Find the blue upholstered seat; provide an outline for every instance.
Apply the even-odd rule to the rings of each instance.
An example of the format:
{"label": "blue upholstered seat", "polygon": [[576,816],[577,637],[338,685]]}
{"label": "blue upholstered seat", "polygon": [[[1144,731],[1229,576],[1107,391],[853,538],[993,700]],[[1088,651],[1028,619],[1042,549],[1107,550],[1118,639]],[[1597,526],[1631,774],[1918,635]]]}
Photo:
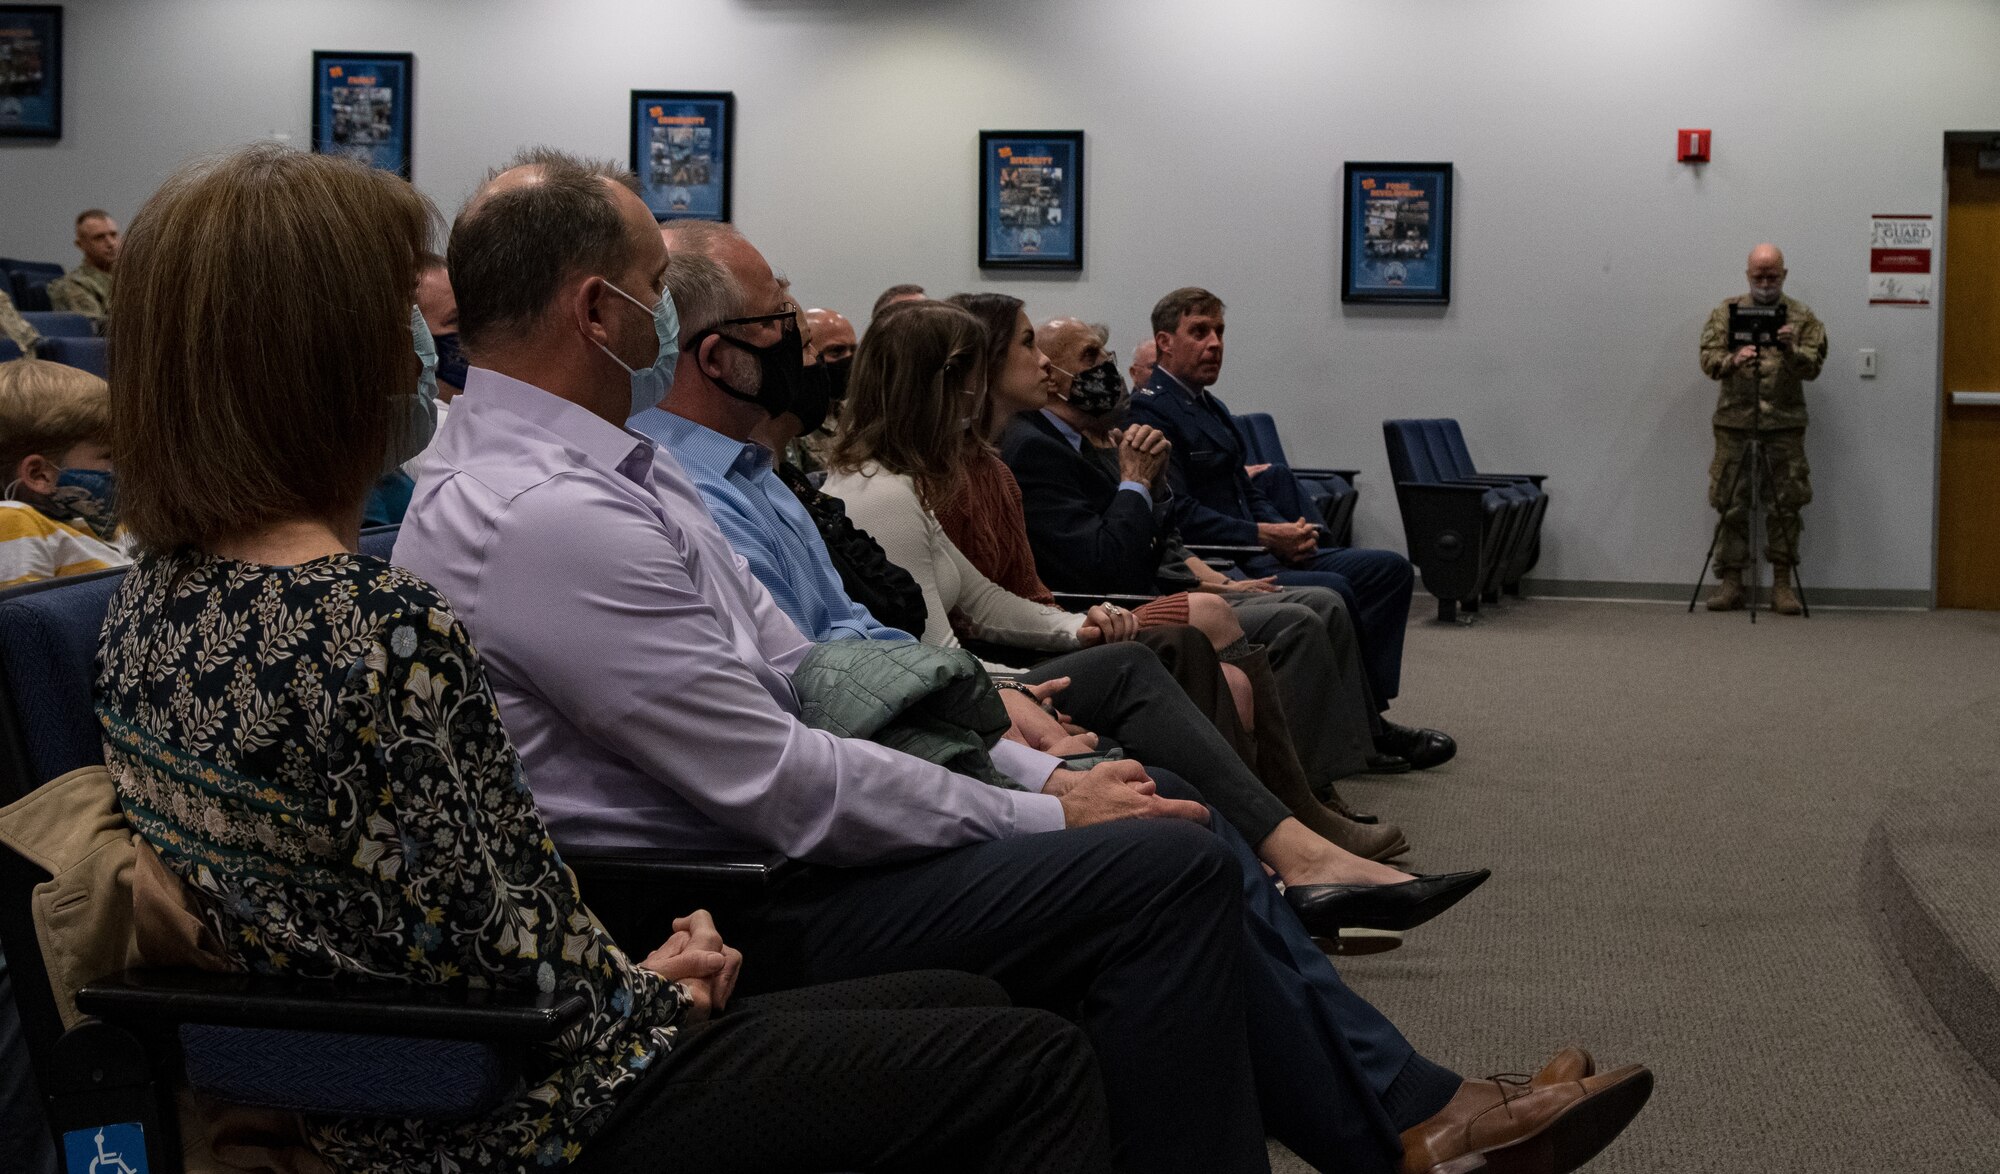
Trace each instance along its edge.
{"label": "blue upholstered seat", "polygon": [[1233,427],[1242,441],[1248,463],[1285,466],[1297,479],[1326,524],[1334,545],[1341,546],[1351,545],[1352,521],[1358,499],[1355,471],[1298,467],[1289,460],[1271,415],[1267,413],[1246,413],[1232,416]]}
{"label": "blue upholstered seat", "polygon": [[80,338],[96,337],[96,332],[89,318],[83,314],[52,311],[23,311],[21,315],[43,338],[67,337]]}
{"label": "blue upholstered seat", "polygon": [[108,378],[108,366],[105,340],[93,337],[62,337],[43,338],[38,350],[39,357],[88,371],[102,378]]}

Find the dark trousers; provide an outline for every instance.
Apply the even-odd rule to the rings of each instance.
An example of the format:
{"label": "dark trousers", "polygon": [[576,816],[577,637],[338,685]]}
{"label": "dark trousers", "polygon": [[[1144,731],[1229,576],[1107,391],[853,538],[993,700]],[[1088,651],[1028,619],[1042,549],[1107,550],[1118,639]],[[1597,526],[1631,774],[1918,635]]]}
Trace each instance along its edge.
{"label": "dark trousers", "polygon": [[[1142,763],[1171,770],[1196,783],[1203,799],[1213,806],[1253,844],[1260,842],[1293,813],[1263,783],[1150,649],[1129,641],[1054,657],[1020,676],[1031,684],[1069,675],[1072,684],[1054,700],[1057,706],[1085,728],[1114,741]],[[1207,638],[1187,628],[1175,630],[1193,633],[1194,646],[1181,652],[1214,660]]]}
{"label": "dark trousers", "polygon": [[581,1174],[685,1170],[716,1174],[815,1174],[835,1170],[1093,1174],[1111,1169],[1104,1097],[1094,1057],[1080,1030],[1046,1011],[1012,1007],[993,980],[945,970],[882,976],[744,999],[709,1023],[690,1030],[625,1096],[574,1167]]}
{"label": "dark trousers", "polygon": [[1265,1171],[1267,1160],[1245,1025],[1242,896],[1237,864],[1221,840],[1199,825],[1178,821],[1138,821],[993,841],[896,864],[852,869],[804,867],[722,932],[744,950],[746,994],[913,969],[955,969],[986,975],[1000,982],[1017,1004],[1057,1011],[1080,1024],[1096,1053],[1107,1097],[1114,1163],[1127,1171]]}
{"label": "dark trousers", "polygon": [[[1399,1159],[1399,1132],[1437,1113],[1459,1088],[1459,1077],[1418,1055],[1387,1018],[1347,987],[1273,885],[1240,832],[1216,818],[1210,831],[1182,823],[1126,823],[979,845],[904,865],[861,870],[810,869],[749,918],[744,980],[777,987],[908,968],[953,967],[992,975],[1020,1002],[1077,1016],[1097,1051],[1110,1103],[1114,1154],[1119,1168],[1134,1171],[1263,1170],[1261,1138],[1268,1131],[1321,1170],[1386,1174]],[[1195,799],[1195,790],[1170,772],[1154,770],[1161,794]],[[1212,890],[1217,882],[1234,891],[1218,907]],[[1199,877],[1200,900],[1188,889]]]}
{"label": "dark trousers", "polygon": [[49,1126],[38,1091],[4,956],[0,956],[0,1169],[13,1174],[42,1174],[56,1170],[56,1156]]}
{"label": "dark trousers", "polygon": [[1318,588],[1287,588],[1275,593],[1228,596],[1250,641],[1265,646],[1300,763],[1313,787],[1323,789],[1334,781],[1366,770],[1379,720],[1363,670],[1358,645],[1342,599],[1336,593]]}
{"label": "dark trousers", "polygon": [[1275,576],[1281,586],[1324,586],[1338,592],[1346,603],[1360,640],[1367,677],[1382,708],[1399,693],[1401,663],[1414,579],[1411,562],[1395,552],[1351,547],[1319,550],[1301,565],[1285,564],[1267,553],[1242,559],[1238,565],[1249,577]]}

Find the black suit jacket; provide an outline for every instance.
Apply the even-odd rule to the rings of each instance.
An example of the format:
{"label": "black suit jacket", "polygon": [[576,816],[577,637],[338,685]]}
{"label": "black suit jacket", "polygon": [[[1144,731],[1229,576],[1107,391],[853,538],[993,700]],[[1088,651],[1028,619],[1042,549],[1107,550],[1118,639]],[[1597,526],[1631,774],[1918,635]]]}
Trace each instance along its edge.
{"label": "black suit jacket", "polygon": [[1211,397],[1212,406],[1191,401],[1186,390],[1160,367],[1146,386],[1135,393],[1130,407],[1130,423],[1150,424],[1165,434],[1173,446],[1169,467],[1169,483],[1174,495],[1173,521],[1185,542],[1222,545],[1258,545],[1257,523],[1287,521],[1251,482],[1245,469],[1245,450],[1224,407]]}
{"label": "black suit jacket", "polygon": [[1001,454],[1020,486],[1030,542],[1040,577],[1055,591],[1154,594],[1160,530],[1153,506],[1137,492],[1121,490],[1115,471],[1077,451],[1041,411],[1017,415],[1002,436]]}

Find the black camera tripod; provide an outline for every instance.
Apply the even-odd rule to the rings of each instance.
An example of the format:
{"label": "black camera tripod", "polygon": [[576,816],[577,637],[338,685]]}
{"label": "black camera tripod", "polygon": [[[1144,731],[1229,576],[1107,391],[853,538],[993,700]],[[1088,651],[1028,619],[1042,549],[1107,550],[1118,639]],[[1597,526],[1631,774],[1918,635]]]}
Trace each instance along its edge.
{"label": "black camera tripod", "polygon": [[[1691,596],[1687,611],[1691,615],[1695,610],[1706,575],[1722,535],[1728,510],[1733,503],[1738,486],[1747,469],[1755,469],[1762,477],[1753,476],[1750,483],[1747,525],[1746,592],[1750,622],[1756,623],[1758,608],[1760,536],[1764,528],[1759,489],[1762,484],[1776,485],[1763,444],[1761,429],[1752,428],[1747,448],[1731,470],[1722,498],[1724,504]],[[1799,598],[1803,618],[1810,618],[1810,609],[1798,569],[1795,564],[1792,569],[1795,590]],[[1759,401],[1757,423],[1761,423],[1761,400]]]}

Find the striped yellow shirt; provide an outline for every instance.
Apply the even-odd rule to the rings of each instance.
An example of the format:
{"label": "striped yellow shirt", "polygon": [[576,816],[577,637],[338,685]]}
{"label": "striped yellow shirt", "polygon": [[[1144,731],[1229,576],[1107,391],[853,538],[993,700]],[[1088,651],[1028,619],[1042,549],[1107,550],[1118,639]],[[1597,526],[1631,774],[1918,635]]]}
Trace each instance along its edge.
{"label": "striped yellow shirt", "polygon": [[85,573],[127,565],[131,559],[119,546],[102,541],[87,530],[51,519],[29,504],[11,500],[0,500],[0,589],[47,578]]}

